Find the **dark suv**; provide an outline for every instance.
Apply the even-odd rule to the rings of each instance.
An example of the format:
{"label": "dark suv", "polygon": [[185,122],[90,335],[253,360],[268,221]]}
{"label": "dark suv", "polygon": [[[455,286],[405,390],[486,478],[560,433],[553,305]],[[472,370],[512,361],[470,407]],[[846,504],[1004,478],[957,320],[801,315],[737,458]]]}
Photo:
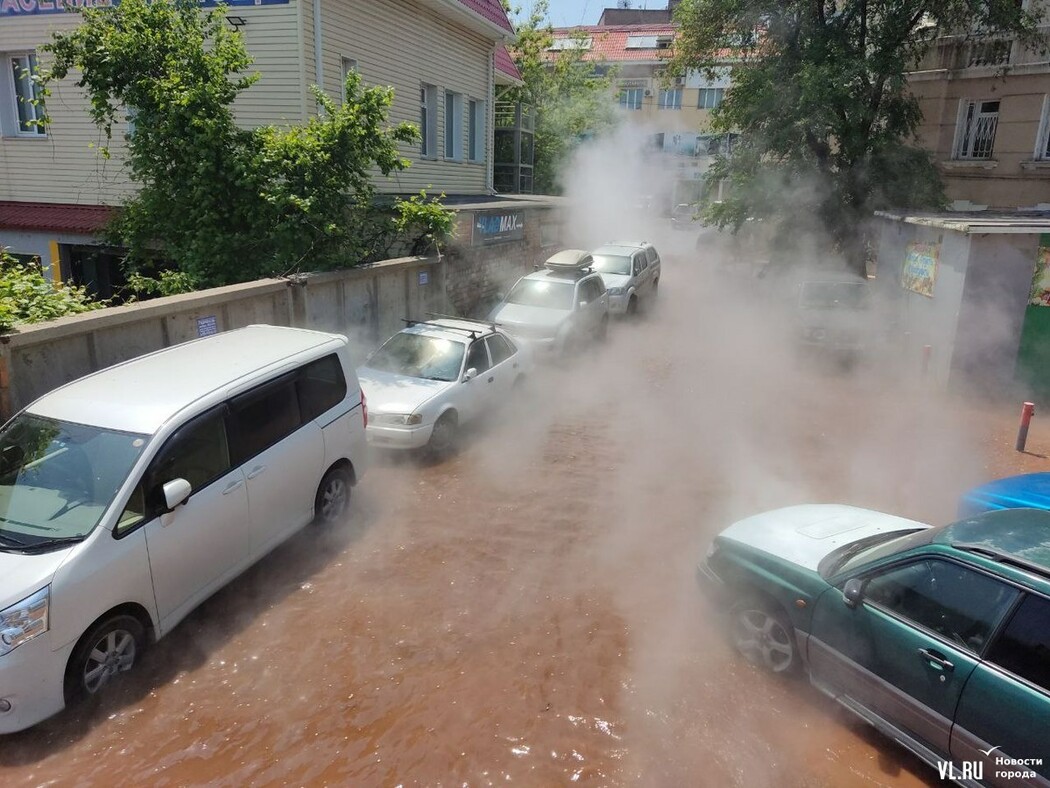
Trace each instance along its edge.
{"label": "dark suv", "polygon": [[815,505],[784,508],[738,521],[718,535],[699,567],[699,579],[729,615],[733,643],[751,661],[777,673],[805,672],[816,687],[935,767],[941,777],[965,785],[1050,785],[1050,512],[1031,509],[998,510],[936,528],[876,512],[847,506]]}

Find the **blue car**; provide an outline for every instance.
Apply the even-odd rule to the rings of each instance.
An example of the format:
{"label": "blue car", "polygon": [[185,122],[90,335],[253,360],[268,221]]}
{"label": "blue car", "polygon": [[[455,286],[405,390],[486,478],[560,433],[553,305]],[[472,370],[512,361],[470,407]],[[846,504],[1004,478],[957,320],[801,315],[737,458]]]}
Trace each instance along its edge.
{"label": "blue car", "polygon": [[1002,509],[1029,508],[1050,510],[1050,473],[1034,473],[1008,477],[992,481],[969,490],[961,497],[958,518],[967,518],[983,512]]}

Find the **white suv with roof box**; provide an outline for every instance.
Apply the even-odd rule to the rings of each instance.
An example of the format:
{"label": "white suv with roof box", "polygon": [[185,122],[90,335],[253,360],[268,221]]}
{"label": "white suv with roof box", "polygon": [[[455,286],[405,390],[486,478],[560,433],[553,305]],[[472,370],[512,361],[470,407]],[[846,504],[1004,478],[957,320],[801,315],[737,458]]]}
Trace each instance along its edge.
{"label": "white suv with roof box", "polygon": [[539,356],[564,357],[590,339],[604,340],[607,334],[609,314],[609,298],[601,275],[595,271],[593,258],[589,252],[570,249],[559,252],[546,261],[544,268],[519,279],[505,298],[490,314],[489,319],[512,335],[528,342]]}
{"label": "white suv with roof box", "polygon": [[351,487],[365,471],[365,407],[344,336],[282,327],[252,326],[161,350],[78,379],[38,399],[0,428],[0,734],[24,729],[61,710],[68,701],[100,693],[118,673],[130,670],[149,641],[165,635],[197,605],[311,520],[334,522],[345,516]]}

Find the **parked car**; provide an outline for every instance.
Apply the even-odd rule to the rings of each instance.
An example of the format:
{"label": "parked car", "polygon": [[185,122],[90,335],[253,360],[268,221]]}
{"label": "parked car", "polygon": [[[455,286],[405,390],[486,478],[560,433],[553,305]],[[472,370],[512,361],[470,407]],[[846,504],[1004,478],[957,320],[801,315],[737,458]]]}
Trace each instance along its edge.
{"label": "parked car", "polygon": [[385,342],[357,372],[370,407],[368,441],[374,447],[394,449],[429,449],[435,456],[447,453],[455,449],[460,429],[481,415],[506,402],[516,388],[520,386],[531,368],[530,354],[505,333],[491,324],[455,318],[437,318],[429,321],[408,321],[408,326]]}
{"label": "parked car", "polygon": [[311,520],[335,523],[345,515],[352,486],[365,471],[365,405],[343,336],[274,326],[252,326],[168,348],[91,374],[42,396],[0,428],[0,734],[22,730],[60,711],[69,701],[101,693],[117,675],[131,669],[150,640],[164,636],[196,606]]}
{"label": "parked car", "polygon": [[594,260],[588,251],[570,249],[559,252],[546,261],[543,268],[520,279],[501,302],[490,313],[489,320],[498,324],[513,336],[529,343],[539,358],[563,358],[590,340],[604,340],[607,333],[609,314],[609,298],[602,277],[594,268]]}
{"label": "parked car", "polygon": [[593,267],[600,275],[606,287],[609,298],[609,311],[614,314],[636,315],[642,301],[650,305],[657,295],[661,271],[660,257],[653,245],[647,242],[611,242],[598,248],[591,253],[594,262]]}
{"label": "parked car", "polygon": [[1050,509],[1050,473],[1034,473],[1013,476],[991,481],[968,490],[960,499],[958,515],[960,518],[973,516],[982,512],[1002,509],[1023,508]]}
{"label": "parked car", "polygon": [[751,661],[775,673],[805,672],[817,688],[951,778],[968,785],[1046,785],[1050,775],[1050,555],[1050,512],[1028,509],[990,512],[937,528],[886,514],[847,506],[809,505],[776,510],[741,520],[719,533],[699,567],[698,580],[729,618],[734,645]]}
{"label": "parked car", "polygon": [[674,206],[671,212],[671,225],[673,229],[680,230],[694,230],[699,229],[700,225],[695,221],[696,209],[694,205],[686,203],[681,203]]}
{"label": "parked car", "polygon": [[814,280],[800,283],[796,306],[796,341],[800,350],[823,355],[847,362],[857,361],[871,347],[873,326],[870,319],[871,302],[869,285],[864,281],[854,280]]}

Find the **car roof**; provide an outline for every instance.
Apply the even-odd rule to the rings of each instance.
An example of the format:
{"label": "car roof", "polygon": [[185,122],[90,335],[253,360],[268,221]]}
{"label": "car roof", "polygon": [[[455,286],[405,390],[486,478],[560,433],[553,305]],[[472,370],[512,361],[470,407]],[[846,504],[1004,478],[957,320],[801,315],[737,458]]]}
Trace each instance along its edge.
{"label": "car roof", "polygon": [[947,545],[965,552],[987,558],[1008,567],[1019,567],[1037,575],[1044,581],[1043,586],[1050,586],[1050,511],[1030,508],[1003,509],[982,513],[945,526],[937,530],[932,539],[933,544]]}
{"label": "car roof", "polygon": [[604,250],[614,249],[630,249],[634,250],[641,249],[646,249],[652,247],[652,243],[645,241],[617,241],[610,241],[602,245],[595,253],[609,253]]}
{"label": "car roof", "polygon": [[601,276],[592,269],[579,270],[577,269],[563,269],[557,270],[541,269],[526,275],[523,279],[532,280],[554,280],[564,282],[571,284],[581,280],[589,276]]}
{"label": "car roof", "polygon": [[331,352],[348,343],[344,336],[302,329],[264,325],[253,325],[165,348],[104,369],[69,383],[44,395],[27,407],[28,412],[50,418],[134,433],[153,434],[168,420],[191,404],[215,392],[229,390],[261,373],[278,370],[290,359],[306,351],[328,347]]}

